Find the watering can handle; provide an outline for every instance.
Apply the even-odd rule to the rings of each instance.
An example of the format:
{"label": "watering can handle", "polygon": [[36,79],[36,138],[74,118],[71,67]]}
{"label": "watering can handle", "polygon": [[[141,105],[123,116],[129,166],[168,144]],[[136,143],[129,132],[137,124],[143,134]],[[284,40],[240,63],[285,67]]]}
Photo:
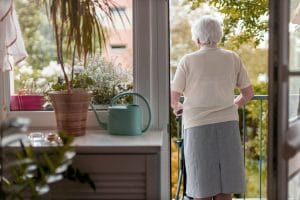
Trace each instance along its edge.
{"label": "watering can handle", "polygon": [[111,106],[115,105],[117,100],[122,97],[125,96],[134,95],[132,96],[137,96],[142,99],[145,103],[148,111],[148,121],[146,127],[141,131],[143,132],[147,131],[150,126],[151,122],[151,111],[150,106],[148,102],[145,97],[144,97],[138,93],[132,92],[124,92],[126,93],[122,93],[112,98],[110,105]]}

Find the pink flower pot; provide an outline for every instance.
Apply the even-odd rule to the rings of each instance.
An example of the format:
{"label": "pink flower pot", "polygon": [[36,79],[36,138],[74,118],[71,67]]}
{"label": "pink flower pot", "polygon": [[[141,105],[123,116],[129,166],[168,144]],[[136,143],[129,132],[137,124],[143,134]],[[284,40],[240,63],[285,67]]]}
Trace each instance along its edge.
{"label": "pink flower pot", "polygon": [[43,110],[43,106],[45,99],[44,101],[44,96],[40,95],[16,95],[14,96],[10,96],[10,110],[14,111],[18,111],[22,110],[27,111],[32,111]]}

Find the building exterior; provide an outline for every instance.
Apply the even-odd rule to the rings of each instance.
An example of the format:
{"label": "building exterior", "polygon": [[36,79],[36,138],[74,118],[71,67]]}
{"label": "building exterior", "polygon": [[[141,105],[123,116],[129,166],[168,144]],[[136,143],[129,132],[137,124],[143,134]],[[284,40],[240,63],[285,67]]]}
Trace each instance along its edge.
{"label": "building exterior", "polygon": [[116,65],[118,65],[128,69],[133,69],[133,44],[132,39],[133,35],[132,16],[132,0],[116,0],[116,7],[112,8],[113,15],[114,19],[114,24],[108,24],[107,29],[107,35],[108,35],[106,47],[103,51],[103,56],[109,61],[110,61]]}

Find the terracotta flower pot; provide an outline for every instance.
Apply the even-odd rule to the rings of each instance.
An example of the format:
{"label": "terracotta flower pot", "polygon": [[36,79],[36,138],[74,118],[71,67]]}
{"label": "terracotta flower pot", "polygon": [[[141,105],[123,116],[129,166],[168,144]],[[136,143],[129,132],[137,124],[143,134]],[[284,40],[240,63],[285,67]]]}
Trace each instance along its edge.
{"label": "terracotta flower pot", "polygon": [[71,135],[76,136],[80,136],[85,134],[86,127],[87,115],[89,104],[92,92],[83,90],[76,90],[74,88],[70,94],[66,91],[57,91],[49,92],[49,96],[55,111],[56,118],[58,131],[63,131]]}
{"label": "terracotta flower pot", "polygon": [[14,95],[10,96],[10,110],[14,111],[18,110],[31,111],[36,111],[43,110],[43,107],[42,107],[45,101],[44,98],[44,96],[40,95]]}

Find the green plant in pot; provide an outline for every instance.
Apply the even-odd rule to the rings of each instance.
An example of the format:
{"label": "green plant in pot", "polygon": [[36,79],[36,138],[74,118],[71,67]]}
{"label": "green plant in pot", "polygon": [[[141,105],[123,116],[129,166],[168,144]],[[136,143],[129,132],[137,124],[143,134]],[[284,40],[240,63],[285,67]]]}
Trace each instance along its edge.
{"label": "green plant in pot", "polygon": [[[57,50],[57,58],[62,70],[64,79],[63,84],[65,86],[55,89],[64,89],[49,92],[48,94],[55,110],[58,131],[65,131],[72,135],[79,136],[85,134],[87,115],[88,108],[92,92],[83,88],[74,88],[75,79],[74,70],[75,62],[80,61],[86,66],[87,58],[93,57],[98,49],[101,53],[101,48],[105,46],[106,36],[104,21],[107,21],[113,24],[114,15],[112,10],[116,10],[116,6],[112,0],[101,0],[97,1],[91,0],[82,0],[78,1],[70,0],[46,0],[44,1],[49,9],[50,17],[53,26]],[[67,63],[71,63],[69,67]]]}
{"label": "green plant in pot", "polygon": [[[125,68],[125,67],[113,61],[109,61],[100,55],[96,55],[93,59],[89,59],[86,69],[81,69],[77,67],[75,78],[74,87],[79,87],[77,86],[82,85],[89,89],[93,92],[92,99],[92,103],[99,109],[103,108],[107,109],[107,108],[110,103],[112,98],[118,94],[125,92],[133,91],[133,86],[132,84],[133,80],[132,73],[132,69]],[[132,101],[132,96],[127,96],[121,100],[128,102]]]}
{"label": "green plant in pot", "polygon": [[50,191],[50,184],[66,179],[77,182],[88,184],[92,189],[96,190],[96,187],[93,181],[87,173],[83,173],[71,164],[76,153],[71,145],[73,140],[72,136],[63,133],[59,133],[60,140],[53,142],[56,144],[51,143],[51,148],[36,149],[30,141],[26,134],[22,133],[28,130],[29,120],[25,118],[15,118],[13,119],[5,120],[0,122],[0,200],[7,200],[11,199],[15,200],[30,199],[38,199]]}

